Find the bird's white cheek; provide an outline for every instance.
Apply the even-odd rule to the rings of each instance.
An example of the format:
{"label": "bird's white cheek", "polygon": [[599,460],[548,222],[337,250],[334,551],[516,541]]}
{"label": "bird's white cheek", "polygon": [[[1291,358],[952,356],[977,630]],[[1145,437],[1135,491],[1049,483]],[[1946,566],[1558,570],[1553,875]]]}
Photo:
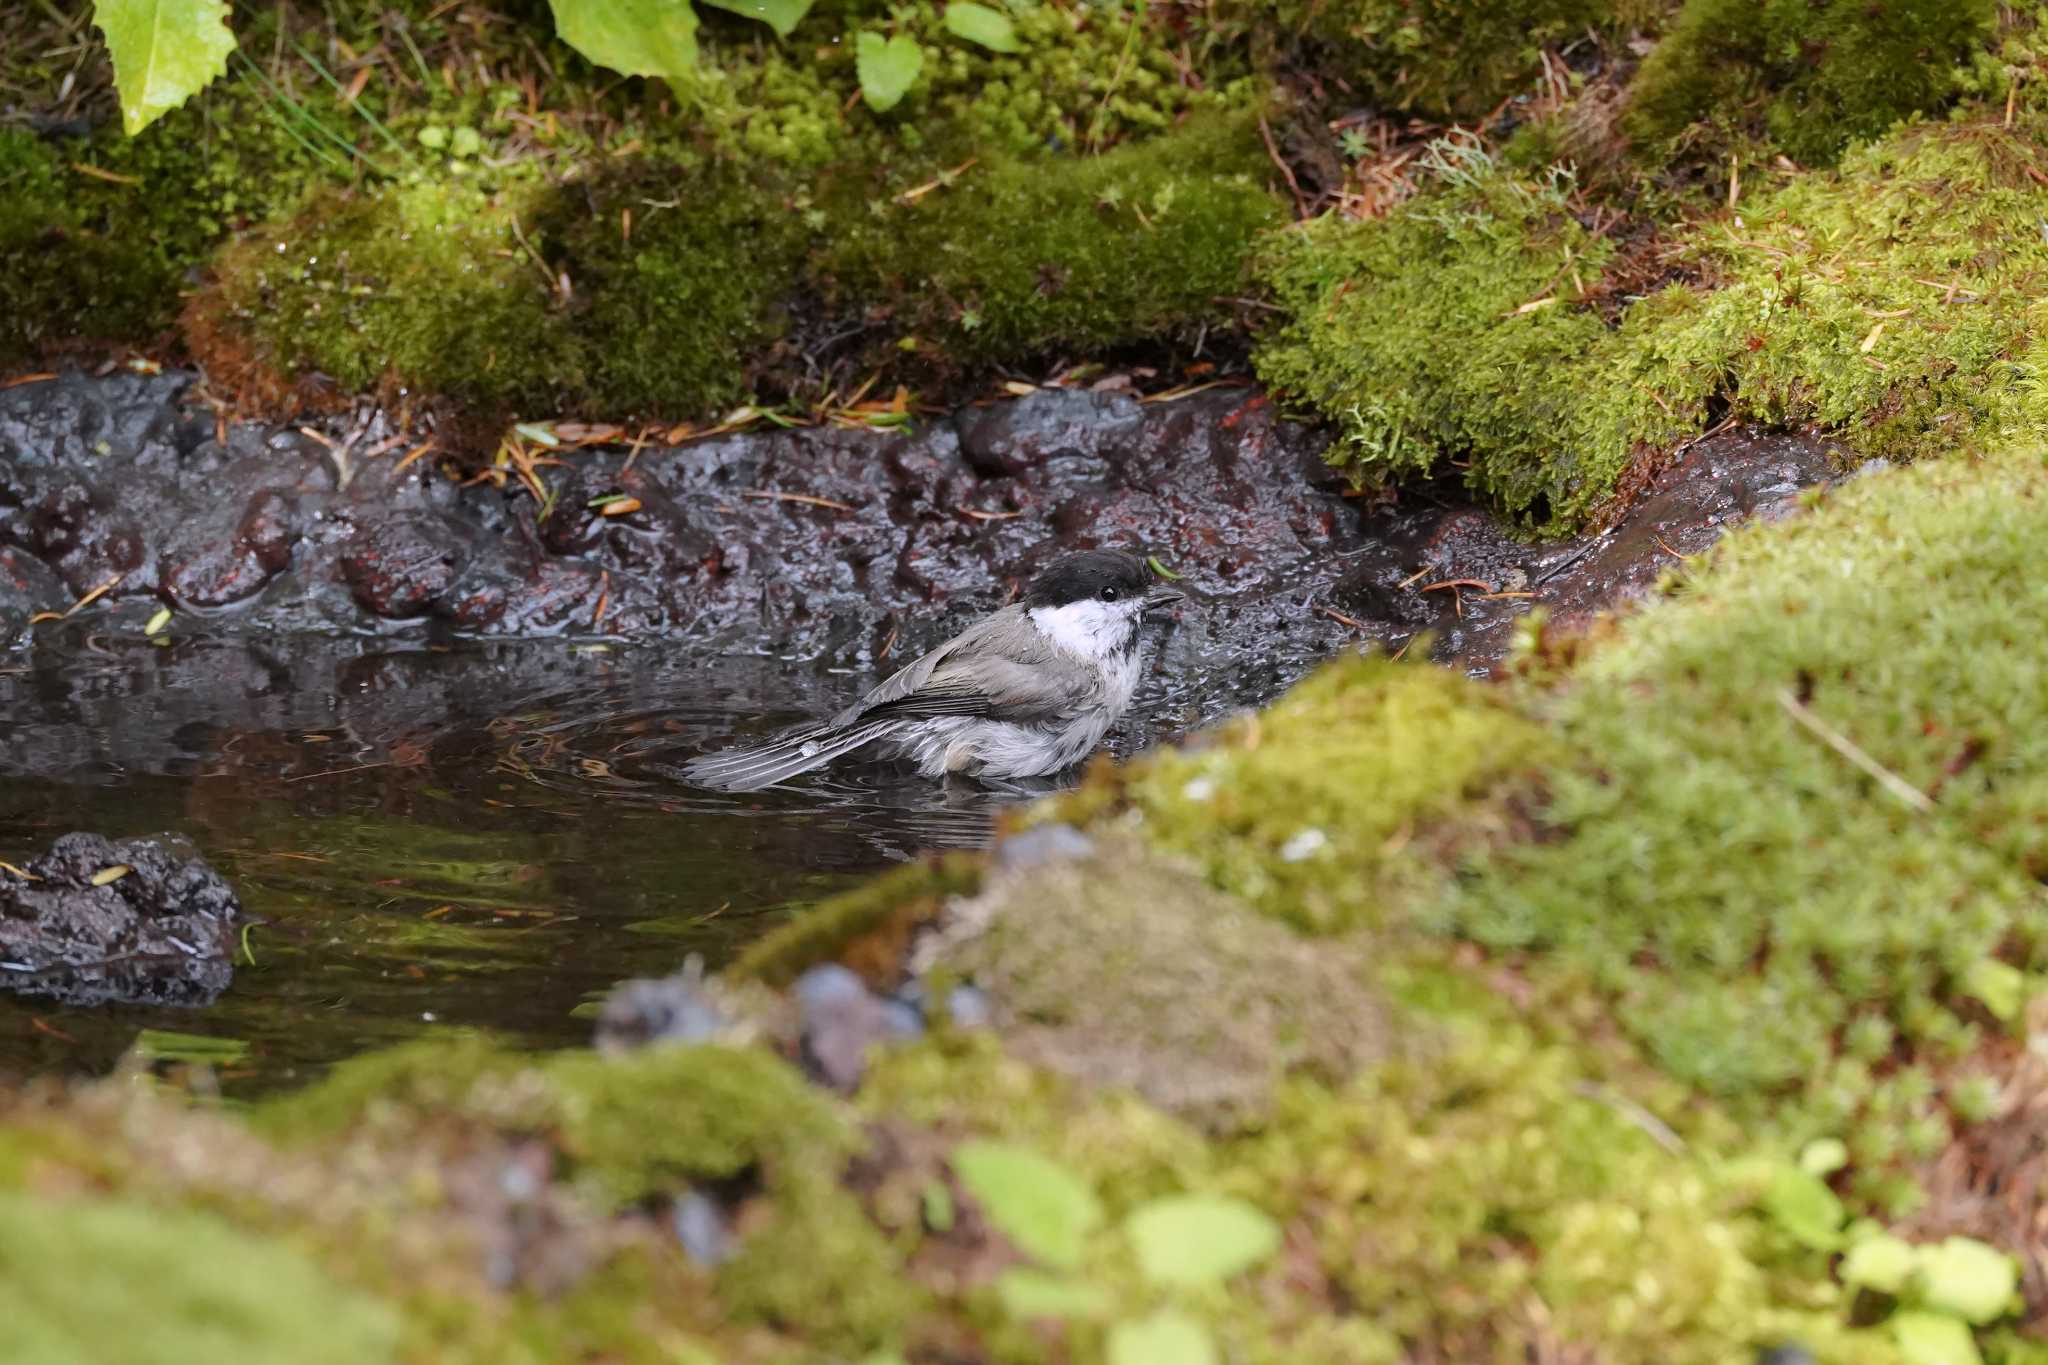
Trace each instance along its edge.
{"label": "bird's white cheek", "polygon": [[1134,625],[1134,615],[1119,605],[1089,599],[1055,607],[1035,608],[1029,613],[1033,623],[1058,646],[1074,654],[1093,659],[1099,659],[1124,649]]}

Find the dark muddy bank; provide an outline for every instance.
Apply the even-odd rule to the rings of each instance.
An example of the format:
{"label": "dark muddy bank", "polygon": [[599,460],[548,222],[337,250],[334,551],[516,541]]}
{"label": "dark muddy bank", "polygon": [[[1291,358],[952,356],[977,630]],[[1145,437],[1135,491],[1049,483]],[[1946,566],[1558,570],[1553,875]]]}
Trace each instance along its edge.
{"label": "dark muddy bank", "polygon": [[[461,484],[431,456],[406,462],[431,433],[398,431],[373,410],[314,429],[218,423],[188,375],[71,374],[0,391],[0,630],[22,642],[33,618],[102,591],[95,618],[119,630],[171,606],[181,632],[372,632],[428,639],[554,636],[649,641],[692,654],[752,654],[882,671],[1002,600],[1055,553],[1107,543],[1141,547],[1182,577],[1194,601],[1163,657],[1161,694],[1184,721],[1267,698],[1309,664],[1363,635],[1396,645],[1421,629],[1439,633],[1438,656],[1484,664],[1504,647],[1504,622],[1536,603],[1579,618],[1651,582],[1662,567],[1709,544],[1727,522],[1825,476],[1831,455],[1819,441],[1733,432],[1699,442],[1665,467],[1604,537],[1532,547],[1457,498],[1415,494],[1387,507],[1351,495],[1323,463],[1324,436],[1279,418],[1263,396],[1228,388],[1156,405],[1114,395],[1052,390],[922,423],[911,433],[757,430],[671,447],[565,449],[537,469],[548,504],[519,485]],[[620,497],[638,504],[625,515],[603,514]]]}

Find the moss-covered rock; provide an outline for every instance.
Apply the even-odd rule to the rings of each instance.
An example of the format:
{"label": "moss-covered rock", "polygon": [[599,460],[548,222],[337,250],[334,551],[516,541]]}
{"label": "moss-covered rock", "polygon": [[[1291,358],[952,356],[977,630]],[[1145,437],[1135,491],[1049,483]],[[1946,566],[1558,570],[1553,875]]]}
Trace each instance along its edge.
{"label": "moss-covered rock", "polygon": [[[1395,1049],[1383,1003],[1369,983],[1374,958],[1369,943],[1314,944],[1212,890],[1193,871],[1145,852],[1135,840],[1116,839],[1084,859],[995,875],[979,896],[954,907],[953,943],[936,956],[937,968],[974,980],[1011,1024],[1003,1030],[1014,1054],[1087,1084],[1131,1088],[1164,1110],[1216,1128],[1257,1122],[1276,1083],[1291,1071],[1307,1070],[1341,1082]],[[1421,1051],[1425,1040],[1412,1036],[1398,1046]]]}

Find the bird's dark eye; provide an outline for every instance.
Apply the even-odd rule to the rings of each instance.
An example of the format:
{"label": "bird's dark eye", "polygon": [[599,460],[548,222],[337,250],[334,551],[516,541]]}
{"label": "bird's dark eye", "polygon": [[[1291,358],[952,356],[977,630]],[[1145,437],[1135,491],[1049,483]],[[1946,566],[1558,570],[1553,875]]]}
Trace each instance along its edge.
{"label": "bird's dark eye", "polygon": [[1118,596],[1118,590],[1113,586],[1105,586],[1100,590],[1099,595],[1100,599],[1104,601],[1114,601]]}

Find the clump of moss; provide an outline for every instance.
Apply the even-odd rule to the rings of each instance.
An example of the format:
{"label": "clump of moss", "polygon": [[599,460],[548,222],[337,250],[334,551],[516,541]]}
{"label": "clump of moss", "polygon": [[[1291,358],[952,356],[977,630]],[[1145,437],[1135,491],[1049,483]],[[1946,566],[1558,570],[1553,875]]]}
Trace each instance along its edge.
{"label": "clump of moss", "polygon": [[1256,234],[1282,220],[1281,203],[1265,186],[1267,167],[1254,126],[1238,118],[1198,120],[1170,133],[1090,158],[1004,157],[968,169],[949,185],[908,202],[877,200],[842,210],[824,267],[845,303],[885,302],[903,326],[938,342],[945,355],[972,360],[1019,360],[1053,349],[1085,353],[1147,338],[1192,337],[1202,325],[1227,321],[1247,281],[1244,263]]}
{"label": "clump of moss", "polygon": [[[2041,930],[2047,720],[2032,643],[2048,625],[2040,602],[1987,589],[2021,577],[2040,554],[2048,478],[2036,457],[1961,468],[1927,465],[1858,482],[1802,523],[1732,538],[1715,569],[1670,606],[1642,616],[1550,706],[1553,722],[1586,759],[1552,774],[1542,821],[1550,836],[1475,857],[1470,878],[1436,910],[1434,923],[1500,949],[1537,950],[1568,964],[1618,999],[1621,1024],[1670,1073],[1758,1119],[1773,1113],[1797,1135],[1845,1133],[1868,1180],[1901,1158],[1930,1155],[1949,1136],[1928,1068],[1978,1041],[1982,973],[1996,957],[2037,968],[2047,955]],[[1843,757],[1829,736],[1841,737],[1903,784],[1907,800]]]}
{"label": "clump of moss", "polygon": [[162,1365],[202,1365],[223,1360],[290,1360],[315,1365],[360,1365],[393,1359],[399,1338],[398,1316],[387,1306],[333,1283],[300,1251],[246,1234],[209,1215],[112,1199],[42,1200],[0,1192],[0,1312],[4,1312],[10,1358],[50,1365],[122,1360]]}
{"label": "clump of moss", "polygon": [[1689,0],[1632,82],[1627,128],[1639,140],[1660,145],[1699,122],[1742,125],[1760,105],[1768,139],[1803,161],[1830,162],[1851,140],[1876,136],[1907,115],[1940,113],[1958,95],[1996,82],[1988,50],[1998,10],[1992,0],[1892,0],[1878,5],[1842,0]]}
{"label": "clump of moss", "polygon": [[1592,27],[1618,28],[1647,15],[1651,6],[1621,0],[1446,0],[1279,0],[1261,20],[1311,39],[1328,50],[1327,68],[1386,106],[1456,121],[1484,117],[1521,88],[1538,70],[1541,50],[1578,37]]}
{"label": "clump of moss", "polygon": [[1495,695],[1432,669],[1353,656],[1324,667],[1269,711],[1233,725],[1205,747],[1164,752],[1126,776],[1117,791],[1120,801],[1142,815],[1149,838],[1193,860],[1215,885],[1305,930],[1324,931],[1390,923],[1400,890],[1428,877],[1436,861],[1412,845],[1441,822],[1466,822],[1466,835],[1479,839],[1504,822],[1504,812],[1482,809],[1485,797],[1504,790],[1555,751],[1543,733]]}
{"label": "clump of moss", "polygon": [[1340,428],[1330,459],[1366,481],[1426,476],[1451,460],[1467,464],[1470,485],[1539,525],[1570,525],[1607,498],[1637,443],[1664,444],[1697,422],[1709,384],[1675,382],[1634,329],[1610,330],[1598,314],[1572,304],[1612,258],[1612,245],[1589,232],[1570,214],[1571,177],[1560,169],[1534,179],[1501,168],[1473,141],[1451,138],[1429,151],[1432,190],[1379,221],[1355,222],[1332,215],[1270,238],[1259,272],[1287,316],[1261,339],[1255,360],[1265,381],[1314,406]]}
{"label": "clump of moss", "polygon": [[1842,1327],[1843,1296],[1828,1280],[1823,1257],[1785,1255],[1766,1225],[1748,1213],[1751,1197],[1722,1178],[1705,1152],[1668,1149],[1655,1140],[1655,1121],[1588,1082],[1569,1049],[1537,1044],[1520,1029],[1491,1027],[1458,1051],[1420,1064],[1391,1063],[1352,1086],[1334,1091],[1307,1081],[1288,1087],[1267,1131],[1231,1155],[1231,1184],[1296,1217],[1332,1292],[1399,1344],[1378,1359],[1521,1359],[1559,1341],[1595,1346],[1604,1361],[1718,1364],[1790,1338],[1831,1363],[1893,1360],[1882,1339]]}

